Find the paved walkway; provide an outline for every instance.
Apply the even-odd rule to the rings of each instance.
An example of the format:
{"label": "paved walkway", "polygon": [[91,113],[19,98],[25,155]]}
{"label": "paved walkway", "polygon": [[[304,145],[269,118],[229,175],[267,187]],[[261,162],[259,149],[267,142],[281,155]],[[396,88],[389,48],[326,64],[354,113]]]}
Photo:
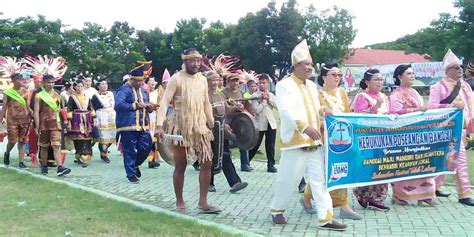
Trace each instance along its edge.
{"label": "paved walkway", "polygon": [[[387,213],[363,210],[351,200],[352,207],[365,217],[361,221],[343,220],[350,227],[344,232],[339,232],[320,230],[316,227],[316,215],[305,214],[297,200],[300,196],[297,192],[295,187],[287,191],[295,193],[286,212],[288,224],[284,225],[273,225],[269,213],[269,206],[273,193],[273,182],[277,174],[266,173],[266,163],[256,161],[251,164],[256,169],[252,172],[238,172],[242,179],[250,185],[239,193],[231,194],[227,183],[223,174],[216,175],[215,180],[217,192],[209,194],[209,202],[223,210],[220,215],[207,215],[199,214],[196,208],[198,197],[198,174],[191,166],[187,170],[184,191],[184,195],[190,215],[199,218],[268,236],[415,236],[474,236],[474,207],[467,207],[458,203],[455,195],[440,199],[441,205],[434,207],[400,206],[387,204],[393,209]],[[141,169],[143,174],[139,185],[130,184],[125,177],[121,156],[113,146],[111,157],[112,163],[108,164],[101,163],[98,158],[90,162],[90,166],[86,168],[73,164],[73,154],[69,155],[65,165],[73,169],[71,173],[61,179],[68,182],[82,185],[144,203],[171,210],[174,208],[174,194],[172,180],[173,167],[163,163],[158,169],[148,169],[146,165]],[[12,153],[12,165],[16,166],[16,159],[17,155]],[[39,173],[39,168],[31,168],[30,172]],[[1,155],[3,161],[4,144],[2,144]],[[451,192],[455,192],[454,187],[447,187]],[[239,167],[238,159],[234,159],[234,163]],[[335,209],[336,219],[339,214],[339,210]],[[51,171],[49,176],[53,176]]]}

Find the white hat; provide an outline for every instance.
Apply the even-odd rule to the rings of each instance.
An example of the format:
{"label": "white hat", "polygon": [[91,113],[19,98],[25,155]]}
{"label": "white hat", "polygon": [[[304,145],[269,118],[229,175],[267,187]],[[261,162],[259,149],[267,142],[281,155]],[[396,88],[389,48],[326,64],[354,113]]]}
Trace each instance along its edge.
{"label": "white hat", "polygon": [[291,61],[293,66],[298,63],[304,61],[310,61],[312,64],[312,58],[310,54],[309,48],[306,40],[305,39],[299,43],[293,50],[291,54]]}
{"label": "white hat", "polygon": [[462,61],[450,50],[452,49],[448,49],[448,50],[443,59],[443,67],[445,70],[450,66],[454,64],[459,65],[463,64],[462,63]]}

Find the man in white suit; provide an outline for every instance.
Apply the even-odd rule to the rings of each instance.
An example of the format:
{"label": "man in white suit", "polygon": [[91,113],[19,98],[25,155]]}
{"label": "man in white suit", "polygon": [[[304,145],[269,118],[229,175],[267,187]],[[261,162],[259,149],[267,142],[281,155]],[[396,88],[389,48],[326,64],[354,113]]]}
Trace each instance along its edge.
{"label": "man in white suit", "polygon": [[312,60],[306,40],[304,40],[296,46],[291,55],[293,70],[292,74],[278,83],[276,87],[276,100],[281,122],[280,134],[282,142],[280,166],[275,185],[275,192],[271,206],[271,212],[273,223],[278,224],[286,224],[283,214],[288,204],[292,194],[291,190],[298,185],[305,172],[308,172],[308,183],[316,193],[313,193],[318,217],[318,224],[320,228],[343,231],[347,226],[333,220],[332,200],[325,184],[325,167],[320,128],[320,116],[326,116],[331,114],[331,110],[327,107],[321,107],[318,99],[317,88],[314,82],[308,80],[313,71]]}

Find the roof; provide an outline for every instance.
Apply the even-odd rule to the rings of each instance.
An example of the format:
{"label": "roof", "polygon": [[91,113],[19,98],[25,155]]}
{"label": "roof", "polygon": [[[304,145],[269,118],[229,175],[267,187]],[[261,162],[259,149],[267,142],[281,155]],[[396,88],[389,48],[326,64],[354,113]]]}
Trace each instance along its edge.
{"label": "roof", "polygon": [[427,54],[406,53],[405,51],[399,50],[370,49],[362,48],[360,49],[352,49],[350,54],[343,59],[343,63],[347,65],[375,65],[394,64],[411,63],[415,63],[430,62],[431,57]]}

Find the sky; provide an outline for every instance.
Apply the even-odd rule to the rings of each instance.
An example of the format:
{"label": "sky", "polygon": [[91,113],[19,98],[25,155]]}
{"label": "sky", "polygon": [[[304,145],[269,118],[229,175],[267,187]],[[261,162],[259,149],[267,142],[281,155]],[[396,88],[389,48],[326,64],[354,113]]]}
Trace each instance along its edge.
{"label": "sky", "polygon": [[[255,12],[265,7],[270,0],[202,0],[198,1],[186,0],[175,0],[167,1],[151,0],[131,1],[117,0],[113,1],[109,0],[61,0],[2,0],[0,4],[0,18],[9,18],[13,19],[22,16],[35,16],[39,14],[44,15],[49,21],[58,19],[69,28],[82,28],[84,22],[93,22],[108,28],[116,21],[126,21],[137,30],[148,30],[158,27],[165,32],[173,32],[177,21],[194,17],[201,18],[206,18],[208,23],[219,20],[225,23],[236,24],[240,18],[251,12]],[[453,0],[297,0],[299,9],[302,9],[312,4],[319,10],[330,8],[334,5],[348,10],[355,18],[352,23],[357,31],[356,37],[350,47],[362,47],[371,44],[392,41],[405,35],[414,33],[418,30],[429,26],[431,21],[438,18],[439,13],[446,12],[458,16],[458,10],[453,5]],[[286,0],[276,0],[278,7]]]}

